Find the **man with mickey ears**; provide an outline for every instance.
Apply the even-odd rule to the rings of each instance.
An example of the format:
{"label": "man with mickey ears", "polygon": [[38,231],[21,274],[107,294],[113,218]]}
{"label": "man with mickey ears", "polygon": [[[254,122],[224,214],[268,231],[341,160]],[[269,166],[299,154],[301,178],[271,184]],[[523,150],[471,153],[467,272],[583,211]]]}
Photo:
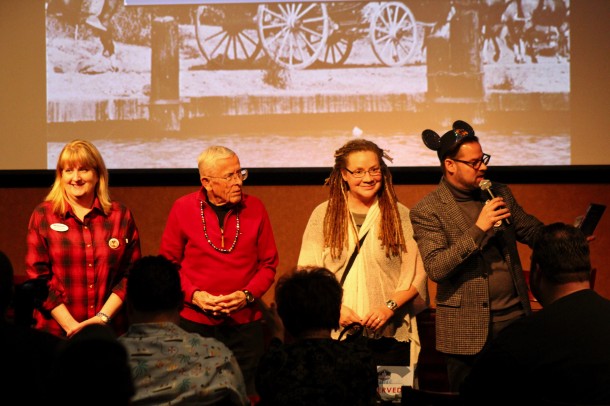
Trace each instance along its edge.
{"label": "man with mickey ears", "polygon": [[248,178],[248,170],[241,167],[239,157],[231,150],[222,146],[211,146],[201,153],[198,159],[199,176],[203,188],[178,199],[171,209],[161,241],[160,254],[180,265],[181,284],[185,295],[185,305],[181,312],[180,326],[187,331],[218,339],[233,351],[243,373],[249,397],[255,401],[254,376],[258,362],[264,351],[264,339],[261,310],[256,302],[273,284],[279,259],[268,213],[260,199],[242,192],[243,182]]}
{"label": "man with mickey ears", "polygon": [[428,148],[437,151],[443,175],[437,189],[426,196],[411,209],[410,217],[427,274],[437,284],[436,305],[436,349],[445,354],[451,392],[456,392],[482,349],[507,325],[531,312],[527,286],[523,274],[517,248],[517,242],[530,245],[543,225],[537,218],[526,213],[517,202],[507,185],[495,183],[486,191],[481,190],[491,156],[484,153],[472,127],[467,122],[457,120],[453,124],[453,128],[442,136],[429,129],[423,131],[422,138]]}

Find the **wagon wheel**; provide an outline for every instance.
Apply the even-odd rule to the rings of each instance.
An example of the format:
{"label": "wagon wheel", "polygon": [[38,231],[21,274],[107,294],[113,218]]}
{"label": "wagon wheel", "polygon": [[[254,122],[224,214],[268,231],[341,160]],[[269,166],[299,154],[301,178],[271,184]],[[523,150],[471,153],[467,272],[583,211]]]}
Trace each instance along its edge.
{"label": "wagon wheel", "polygon": [[319,3],[270,3],[259,5],[258,12],[259,36],[266,54],[280,66],[291,69],[305,69],[315,62],[326,45],[329,29],[329,23],[326,5]]}
{"label": "wagon wheel", "polygon": [[256,7],[248,14],[248,8],[240,4],[210,6],[206,5],[198,6],[195,12],[195,30],[197,43],[200,51],[208,63],[220,67],[238,67],[252,63],[257,57],[262,49],[254,21]]}
{"label": "wagon wheel", "polygon": [[374,53],[381,62],[388,66],[404,66],[414,54],[418,48],[417,30],[415,18],[410,10],[405,4],[398,2],[388,2],[382,4],[377,12],[371,21],[369,32],[371,42]]}
{"label": "wagon wheel", "polygon": [[344,36],[340,31],[334,31],[327,37],[326,45],[318,57],[318,61],[324,65],[343,65],[349,56],[351,52],[354,40],[353,38]]}

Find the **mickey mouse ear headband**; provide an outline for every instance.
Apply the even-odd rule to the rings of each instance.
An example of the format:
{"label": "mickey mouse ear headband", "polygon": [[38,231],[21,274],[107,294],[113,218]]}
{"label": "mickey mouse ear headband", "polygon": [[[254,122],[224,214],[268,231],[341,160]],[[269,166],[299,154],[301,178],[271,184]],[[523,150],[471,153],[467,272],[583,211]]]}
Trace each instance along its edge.
{"label": "mickey mouse ear headband", "polygon": [[437,152],[440,162],[451,152],[457,150],[462,143],[468,140],[478,140],[473,129],[469,124],[462,120],[458,120],[453,123],[452,130],[448,131],[441,137],[434,131],[430,129],[427,129],[422,132],[422,139],[425,145],[430,149]]}

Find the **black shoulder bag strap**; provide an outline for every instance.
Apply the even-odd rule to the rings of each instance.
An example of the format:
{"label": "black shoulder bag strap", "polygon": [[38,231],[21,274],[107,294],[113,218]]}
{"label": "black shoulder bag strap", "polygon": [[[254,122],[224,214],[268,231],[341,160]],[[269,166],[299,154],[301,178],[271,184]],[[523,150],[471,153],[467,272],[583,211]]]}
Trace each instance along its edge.
{"label": "black shoulder bag strap", "polygon": [[363,237],[359,240],[359,244],[355,247],[354,251],[348,261],[347,265],[343,274],[340,282],[341,286],[342,286],[356,257],[357,256],[359,251],[359,247],[362,247],[363,242],[368,234],[368,230]]}

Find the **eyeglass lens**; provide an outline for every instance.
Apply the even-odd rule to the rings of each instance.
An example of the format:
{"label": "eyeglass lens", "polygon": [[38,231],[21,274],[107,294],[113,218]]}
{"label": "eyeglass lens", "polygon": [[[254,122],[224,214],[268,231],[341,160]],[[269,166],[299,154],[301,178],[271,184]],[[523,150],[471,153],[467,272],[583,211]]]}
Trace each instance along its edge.
{"label": "eyeglass lens", "polygon": [[375,168],[367,170],[363,170],[359,169],[354,171],[350,171],[350,170],[346,168],[347,171],[351,173],[354,177],[359,178],[363,178],[367,172],[371,177],[372,177],[380,175],[381,171],[381,169],[379,168]]}

